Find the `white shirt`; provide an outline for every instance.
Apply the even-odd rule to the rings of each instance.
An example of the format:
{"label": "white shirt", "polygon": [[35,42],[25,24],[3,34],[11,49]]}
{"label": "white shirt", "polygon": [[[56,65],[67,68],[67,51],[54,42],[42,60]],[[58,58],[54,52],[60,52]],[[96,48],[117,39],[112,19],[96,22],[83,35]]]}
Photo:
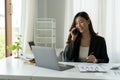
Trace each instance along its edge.
{"label": "white shirt", "polygon": [[90,47],[84,47],[80,46],[79,53],[79,57],[81,61],[85,61],[87,56],[88,56],[89,48]]}

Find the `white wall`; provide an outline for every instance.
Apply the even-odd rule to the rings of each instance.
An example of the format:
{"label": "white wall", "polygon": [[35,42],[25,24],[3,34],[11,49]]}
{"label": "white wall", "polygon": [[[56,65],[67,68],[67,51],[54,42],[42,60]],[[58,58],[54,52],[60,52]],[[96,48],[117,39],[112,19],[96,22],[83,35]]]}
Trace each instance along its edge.
{"label": "white wall", "polygon": [[64,24],[65,20],[64,22],[65,12],[65,0],[37,0],[37,5],[36,3],[37,9],[36,10],[37,14],[36,12],[36,17],[41,18],[55,18],[56,20],[56,47],[59,48],[63,48],[64,46]]}
{"label": "white wall", "polygon": [[36,18],[46,18],[47,16],[47,0],[36,0]]}

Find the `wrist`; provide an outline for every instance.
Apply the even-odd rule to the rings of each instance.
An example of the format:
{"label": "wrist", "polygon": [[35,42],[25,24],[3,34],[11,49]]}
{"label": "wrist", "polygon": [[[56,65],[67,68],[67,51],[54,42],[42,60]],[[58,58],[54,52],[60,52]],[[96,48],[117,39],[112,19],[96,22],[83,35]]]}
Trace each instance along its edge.
{"label": "wrist", "polygon": [[77,38],[73,37],[71,39],[72,41],[76,41],[74,40]]}

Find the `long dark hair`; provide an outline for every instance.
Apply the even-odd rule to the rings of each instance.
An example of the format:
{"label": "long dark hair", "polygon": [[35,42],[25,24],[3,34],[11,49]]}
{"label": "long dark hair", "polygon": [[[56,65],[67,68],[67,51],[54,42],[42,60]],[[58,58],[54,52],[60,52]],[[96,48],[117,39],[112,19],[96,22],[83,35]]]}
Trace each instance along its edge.
{"label": "long dark hair", "polygon": [[[75,21],[77,17],[83,17],[85,19],[90,21],[89,27],[90,35],[93,36],[94,36],[98,34],[94,32],[93,27],[91,20],[89,16],[86,12],[80,12],[76,14],[73,20],[73,22],[69,30],[70,32],[75,26]],[[71,41],[71,36],[72,38],[71,34],[69,34],[68,39],[66,43],[67,43],[68,46]],[[81,33],[77,36],[80,37],[81,35],[80,36]]]}

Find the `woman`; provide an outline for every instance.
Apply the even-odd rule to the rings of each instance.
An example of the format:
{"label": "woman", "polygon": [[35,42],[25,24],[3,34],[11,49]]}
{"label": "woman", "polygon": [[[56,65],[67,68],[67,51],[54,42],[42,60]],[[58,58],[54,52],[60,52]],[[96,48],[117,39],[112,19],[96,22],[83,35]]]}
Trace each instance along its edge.
{"label": "woman", "polygon": [[109,59],[107,53],[106,43],[104,38],[96,34],[93,29],[92,23],[87,13],[85,12],[80,12],[76,14],[74,18],[73,22],[69,31],[70,31],[70,34],[69,34],[66,47],[64,51],[64,59],[65,61],[76,62],[86,62],[101,63],[108,63],[109,61]]}

